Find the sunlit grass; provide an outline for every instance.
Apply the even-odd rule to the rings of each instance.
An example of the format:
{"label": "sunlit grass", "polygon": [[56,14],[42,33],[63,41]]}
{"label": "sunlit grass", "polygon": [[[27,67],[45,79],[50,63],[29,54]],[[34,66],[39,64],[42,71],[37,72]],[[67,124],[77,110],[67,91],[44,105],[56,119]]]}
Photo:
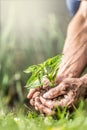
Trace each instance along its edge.
{"label": "sunlit grass", "polygon": [[21,110],[20,110],[17,112],[16,113],[12,112],[8,112],[4,111],[4,107],[3,109],[0,109],[0,130],[4,129],[9,130],[87,130],[87,111],[85,107],[86,107],[85,103],[83,106],[83,102],[81,102],[79,108],[75,110],[71,113],[64,111],[64,110],[59,112],[59,110],[57,113],[55,117],[47,116],[49,117],[44,117],[43,115],[39,115],[33,112],[29,112],[28,110],[28,114],[23,114],[25,113]]}

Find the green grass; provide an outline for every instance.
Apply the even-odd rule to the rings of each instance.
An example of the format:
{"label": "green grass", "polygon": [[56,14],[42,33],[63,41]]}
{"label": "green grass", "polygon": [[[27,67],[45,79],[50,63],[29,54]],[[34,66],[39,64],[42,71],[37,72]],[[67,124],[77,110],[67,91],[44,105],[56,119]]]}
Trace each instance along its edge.
{"label": "green grass", "polygon": [[87,130],[87,109],[84,109],[83,107],[83,103],[81,103],[79,108],[75,110],[74,111],[74,112],[70,114],[64,110],[61,112],[59,109],[55,117],[45,117],[41,115],[38,115],[33,112],[28,112],[28,114],[24,114],[24,112],[23,111],[19,112],[16,115],[14,112],[10,112],[4,113],[6,112],[2,109],[0,109],[0,130]]}

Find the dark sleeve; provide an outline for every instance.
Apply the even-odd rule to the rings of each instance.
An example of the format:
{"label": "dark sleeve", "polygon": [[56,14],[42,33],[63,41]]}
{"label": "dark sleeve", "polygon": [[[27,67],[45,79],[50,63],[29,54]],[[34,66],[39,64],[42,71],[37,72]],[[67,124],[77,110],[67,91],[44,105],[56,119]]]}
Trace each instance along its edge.
{"label": "dark sleeve", "polygon": [[77,11],[80,5],[80,0],[66,0],[67,7],[70,14],[71,15],[73,16]]}

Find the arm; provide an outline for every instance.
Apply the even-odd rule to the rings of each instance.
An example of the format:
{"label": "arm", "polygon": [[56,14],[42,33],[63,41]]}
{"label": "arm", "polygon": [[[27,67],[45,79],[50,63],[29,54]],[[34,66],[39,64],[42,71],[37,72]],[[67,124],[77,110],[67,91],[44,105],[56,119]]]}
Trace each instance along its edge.
{"label": "arm", "polygon": [[[63,51],[63,57],[62,62],[59,69],[57,76],[57,83],[60,83],[57,87],[53,88],[43,95],[43,97],[39,94],[37,97],[34,92],[38,90],[33,90],[33,94],[32,92],[29,92],[28,98],[32,99],[31,100],[31,103],[36,109],[37,110],[47,114],[52,114],[52,108],[56,106],[65,106],[65,105],[69,106],[76,102],[77,101],[79,97],[78,96],[81,91],[82,89],[86,90],[84,88],[84,78],[82,78],[83,80],[82,80],[79,78],[81,74],[87,65],[87,13],[87,1],[82,1],[80,7],[78,11],[74,17],[71,21],[68,27],[67,33],[67,37],[65,43]],[[61,94],[65,96],[64,97],[60,102],[53,101],[49,99],[53,99],[56,97],[60,96]],[[67,86],[69,89],[69,92],[65,91],[66,89]],[[82,96],[83,94],[82,92],[80,95]],[[75,94],[74,92],[76,91],[77,93]],[[85,94],[85,90],[84,92],[84,96]],[[41,92],[39,89],[38,92],[39,90],[41,94]],[[76,98],[77,100],[74,99]],[[75,84],[75,88],[74,86]],[[67,85],[68,83],[68,86]],[[81,87],[78,87],[79,86]]]}
{"label": "arm", "polygon": [[59,69],[57,77],[58,80],[57,81],[61,78],[61,79],[66,77],[80,77],[81,74],[87,65],[87,2],[85,1],[84,0],[81,4],[79,9],[75,16],[73,17],[69,25],[67,30],[67,34],[64,47],[63,52],[63,57],[62,62]]}

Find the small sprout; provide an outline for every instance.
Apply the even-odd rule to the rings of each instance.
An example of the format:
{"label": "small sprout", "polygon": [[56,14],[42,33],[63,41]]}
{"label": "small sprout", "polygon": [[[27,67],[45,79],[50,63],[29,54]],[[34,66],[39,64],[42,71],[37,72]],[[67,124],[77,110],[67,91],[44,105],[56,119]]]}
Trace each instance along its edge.
{"label": "small sprout", "polygon": [[32,88],[36,88],[40,86],[43,86],[43,84],[42,80],[44,76],[49,80],[49,86],[51,86],[51,87],[55,85],[54,83],[55,83],[56,74],[57,74],[59,66],[61,61],[62,55],[58,55],[52,58],[50,58],[44,62],[40,64],[36,65],[35,65],[28,67],[29,68],[24,71],[24,72],[28,74],[30,74],[29,78],[27,82],[26,86],[28,89]]}

